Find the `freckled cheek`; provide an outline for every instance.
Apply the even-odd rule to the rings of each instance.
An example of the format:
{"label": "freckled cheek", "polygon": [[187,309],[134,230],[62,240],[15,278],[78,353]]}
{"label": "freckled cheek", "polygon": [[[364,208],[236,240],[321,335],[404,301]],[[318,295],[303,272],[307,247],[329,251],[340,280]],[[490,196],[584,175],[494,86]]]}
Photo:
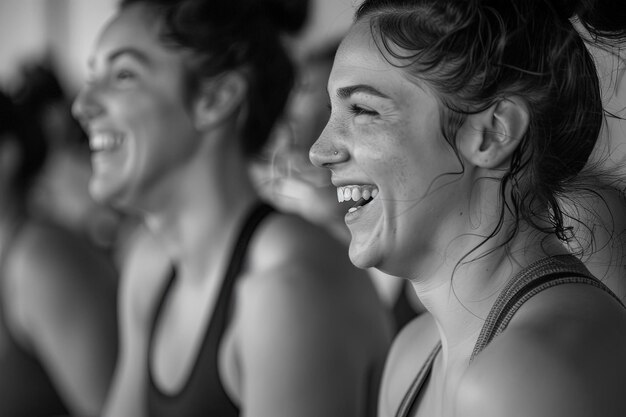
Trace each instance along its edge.
{"label": "freckled cheek", "polygon": [[413,143],[397,135],[390,135],[380,131],[378,134],[373,134],[368,141],[368,153],[371,161],[381,177],[385,178],[388,183],[393,189],[395,193],[410,189],[415,186],[419,178],[417,172],[423,164],[422,157],[419,149],[414,149]]}
{"label": "freckled cheek", "polygon": [[400,190],[405,188],[409,182],[414,183],[416,180],[411,173],[412,169],[412,165],[405,156],[397,156],[396,157],[390,158],[388,166],[389,168],[389,175],[392,176],[394,183],[394,189]]}

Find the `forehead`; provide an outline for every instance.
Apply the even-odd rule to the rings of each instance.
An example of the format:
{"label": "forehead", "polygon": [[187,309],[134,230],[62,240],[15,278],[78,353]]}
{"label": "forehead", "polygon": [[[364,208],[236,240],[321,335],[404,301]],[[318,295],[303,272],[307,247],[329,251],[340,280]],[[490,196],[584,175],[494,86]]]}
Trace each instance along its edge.
{"label": "forehead", "polygon": [[104,59],[108,59],[114,54],[121,51],[128,51],[139,52],[143,55],[163,56],[172,54],[172,50],[167,50],[160,40],[161,26],[160,22],[153,10],[142,4],[135,4],[121,10],[109,22],[100,33],[90,59],[90,66],[95,64]]}
{"label": "forehead", "polygon": [[371,32],[369,19],[366,18],[355,23],[341,43],[336,55],[328,85],[331,98],[337,89],[351,85],[366,85],[386,94],[396,101],[402,102],[407,100],[416,92],[421,95],[425,93],[430,96],[436,96],[435,92],[426,82],[407,72],[402,66],[402,62],[396,61],[387,54],[383,55],[378,47],[385,48],[375,40]]}
{"label": "forehead", "polygon": [[355,23],[351,28],[339,46],[335,59],[334,66],[342,66],[374,70],[387,70],[392,68],[382,55],[375,42],[370,28],[369,19],[364,19]]}

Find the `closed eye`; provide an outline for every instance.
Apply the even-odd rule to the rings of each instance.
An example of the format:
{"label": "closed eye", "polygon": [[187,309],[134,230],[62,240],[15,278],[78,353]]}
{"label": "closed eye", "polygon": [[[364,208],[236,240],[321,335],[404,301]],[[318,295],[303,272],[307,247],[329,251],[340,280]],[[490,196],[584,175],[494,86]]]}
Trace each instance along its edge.
{"label": "closed eye", "polygon": [[115,73],[115,80],[119,82],[123,82],[133,80],[135,77],[135,73],[131,71],[127,70],[120,70]]}
{"label": "closed eye", "polygon": [[374,116],[378,115],[378,112],[368,109],[362,107],[355,104],[350,105],[350,111],[353,115],[358,116],[363,115],[370,116]]}

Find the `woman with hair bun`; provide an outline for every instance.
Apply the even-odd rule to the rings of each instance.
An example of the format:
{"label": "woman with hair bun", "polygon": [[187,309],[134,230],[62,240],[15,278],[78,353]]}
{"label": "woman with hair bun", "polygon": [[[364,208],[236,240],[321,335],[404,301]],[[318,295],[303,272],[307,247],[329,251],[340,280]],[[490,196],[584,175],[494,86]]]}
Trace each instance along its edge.
{"label": "woman with hair bun", "polygon": [[136,231],[121,277],[120,304],[121,350],[113,385],[104,411],[105,417],[180,416],[246,416],[250,417],[313,416],[337,417],[374,415],[376,392],[390,338],[390,326],[383,306],[366,275],[352,266],[334,238],[300,218],[279,213],[259,199],[248,176],[248,157],[261,150],[288,97],[293,78],[293,67],[279,39],[282,33],[296,30],[304,23],[307,1],[185,0],[126,0],[100,35],[90,61],[88,80],[74,102],[73,111],[89,133],[93,170],[89,192],[97,200],[140,215],[145,225]]}
{"label": "woman with hair bun", "polygon": [[338,50],[328,84],[331,107],[329,122],[309,153],[313,164],[330,169],[340,200],[349,194],[356,202],[344,217],[351,234],[349,257],[359,268],[375,267],[387,273],[408,278],[428,312],[408,324],[395,339],[387,359],[379,399],[379,416],[489,417],[626,415],[626,400],[623,393],[626,368],[626,310],[620,299],[567,250],[564,242],[571,237],[561,204],[563,194],[577,191],[580,175],[595,145],[604,118],[597,70],[584,42],[570,20],[573,14],[583,17],[596,13],[591,1],[573,5],[565,12],[562,2],[542,0],[365,0],[357,11],[355,22]]}

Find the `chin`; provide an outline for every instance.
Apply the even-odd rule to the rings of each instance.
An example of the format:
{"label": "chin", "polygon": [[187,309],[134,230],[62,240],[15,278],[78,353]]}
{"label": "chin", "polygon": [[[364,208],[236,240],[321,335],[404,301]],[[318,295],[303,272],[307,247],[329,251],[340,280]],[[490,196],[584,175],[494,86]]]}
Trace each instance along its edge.
{"label": "chin", "polygon": [[372,267],[376,267],[381,261],[369,251],[355,248],[353,243],[351,243],[349,251],[349,257],[352,263],[357,267],[363,269],[367,269]]}
{"label": "chin", "polygon": [[121,193],[118,187],[113,187],[107,182],[103,181],[99,181],[93,178],[89,185],[89,193],[91,197],[96,203],[113,207],[119,209],[129,209],[128,205],[121,196]]}

